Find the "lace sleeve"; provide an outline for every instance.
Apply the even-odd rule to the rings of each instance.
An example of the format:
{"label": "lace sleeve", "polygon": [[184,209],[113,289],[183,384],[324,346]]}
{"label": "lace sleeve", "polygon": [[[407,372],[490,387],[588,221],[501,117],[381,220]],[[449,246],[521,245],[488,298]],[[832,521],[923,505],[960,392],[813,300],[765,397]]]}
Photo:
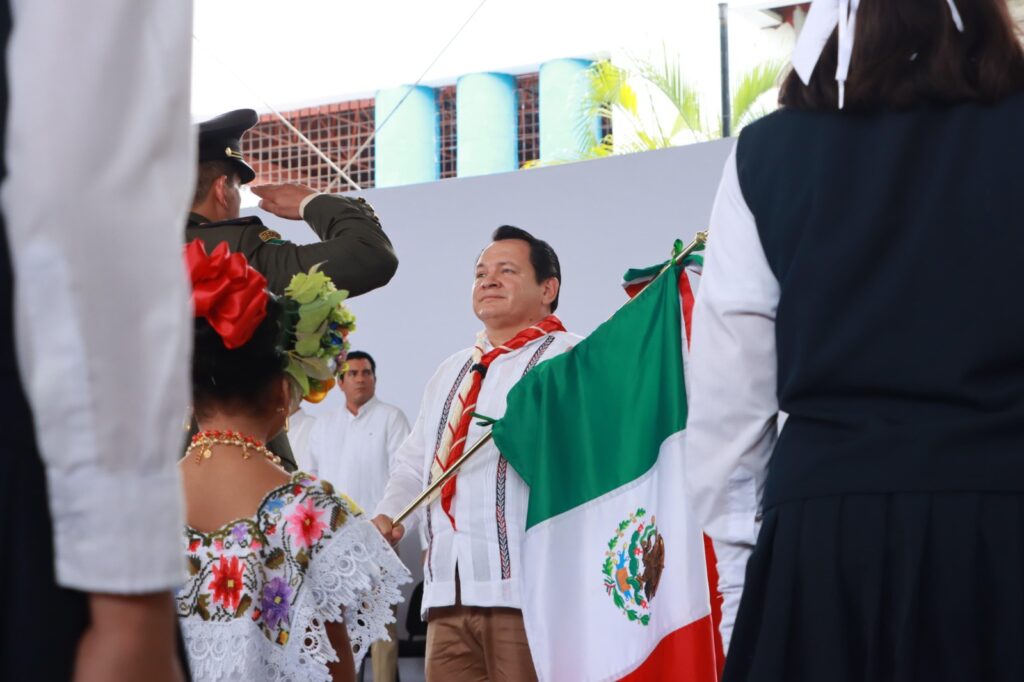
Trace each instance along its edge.
{"label": "lace sleeve", "polygon": [[357,669],[372,642],[387,638],[386,625],[394,621],[393,606],[402,600],[400,585],[411,581],[410,574],[374,526],[362,518],[350,518],[324,545],[309,566],[307,587],[296,603],[293,618],[294,632],[306,632],[301,643],[303,658],[319,667],[339,659],[326,634],[325,622],[345,621]]}

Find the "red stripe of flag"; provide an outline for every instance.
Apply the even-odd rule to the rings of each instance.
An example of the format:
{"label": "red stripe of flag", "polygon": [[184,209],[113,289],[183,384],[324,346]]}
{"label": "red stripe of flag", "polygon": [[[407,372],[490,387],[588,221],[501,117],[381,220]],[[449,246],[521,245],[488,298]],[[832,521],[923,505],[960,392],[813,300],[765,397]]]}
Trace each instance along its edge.
{"label": "red stripe of flag", "polygon": [[649,657],[642,662],[638,668],[621,679],[621,682],[662,682],[668,680],[703,682],[719,679],[719,666],[715,654],[713,640],[714,623],[710,614],[669,634],[661,640]]}

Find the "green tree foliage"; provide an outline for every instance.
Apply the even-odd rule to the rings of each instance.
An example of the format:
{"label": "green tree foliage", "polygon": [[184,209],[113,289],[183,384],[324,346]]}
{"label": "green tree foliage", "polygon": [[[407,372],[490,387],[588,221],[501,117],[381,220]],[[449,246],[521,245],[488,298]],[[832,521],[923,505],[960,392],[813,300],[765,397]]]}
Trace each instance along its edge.
{"label": "green tree foliage", "polygon": [[[626,68],[604,60],[596,61],[586,73],[589,83],[589,96],[582,102],[578,134],[581,149],[585,149],[584,158],[600,158],[616,152],[611,133],[598,140],[593,130],[594,116],[610,121],[616,113],[629,122],[634,139],[627,144],[619,144],[617,152],[622,153],[652,150],[675,146],[677,137],[686,130],[694,141],[705,141],[722,137],[721,118],[710,119],[702,109],[699,93],[683,77],[680,61],[665,54],[659,63],[635,59],[635,68]],[[760,64],[743,75],[732,94],[731,129],[733,133],[769,112],[761,97],[778,84],[784,67],[783,63],[774,61]],[[658,116],[643,116],[638,101],[641,97],[630,82],[648,84],[651,112],[659,103],[654,100],[663,98],[674,108],[675,120],[669,128],[663,126]]]}

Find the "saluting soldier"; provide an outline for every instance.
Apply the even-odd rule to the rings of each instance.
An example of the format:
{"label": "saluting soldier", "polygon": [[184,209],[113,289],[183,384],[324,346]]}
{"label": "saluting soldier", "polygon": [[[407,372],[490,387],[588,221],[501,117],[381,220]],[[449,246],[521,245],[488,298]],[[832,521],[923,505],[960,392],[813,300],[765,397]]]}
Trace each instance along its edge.
{"label": "saluting soldier", "polygon": [[241,152],[241,136],[258,122],[257,113],[249,108],[226,113],[199,125],[199,162],[196,189],[186,231],[186,240],[201,238],[210,252],[220,242],[227,242],[231,250],[245,255],[251,265],[266,277],[270,291],[280,295],[294,274],[308,271],[311,266],[322,262],[321,271],[330,277],[338,288],[348,290],[353,297],[385,285],[395,273],[398,262],[392,246],[372,208],[362,199],[319,193],[307,186],[296,184],[263,185],[251,188],[261,199],[259,207],[282,218],[306,221],[320,239],[318,243],[298,245],[282,240],[280,234],[267,227],[256,217],[240,217],[240,186],[255,180],[255,172],[245,161]]}
{"label": "saluting soldier", "polygon": [[[255,110],[241,109],[226,113],[200,124],[198,166],[196,189],[186,229],[186,240],[201,239],[209,252],[222,242],[227,242],[232,251],[244,254],[251,265],[267,279],[269,290],[281,295],[294,274],[306,272],[315,264],[339,287],[356,296],[385,285],[396,272],[398,261],[390,242],[371,207],[362,199],[319,193],[307,186],[296,184],[261,185],[251,190],[261,198],[259,207],[282,218],[297,220],[304,219],[322,241],[300,246],[281,239],[280,234],[264,225],[258,217],[240,217],[240,187],[254,180],[256,175],[241,154],[241,137],[259,121]],[[282,460],[288,470],[295,470],[295,460],[286,436],[284,432],[267,444]]]}

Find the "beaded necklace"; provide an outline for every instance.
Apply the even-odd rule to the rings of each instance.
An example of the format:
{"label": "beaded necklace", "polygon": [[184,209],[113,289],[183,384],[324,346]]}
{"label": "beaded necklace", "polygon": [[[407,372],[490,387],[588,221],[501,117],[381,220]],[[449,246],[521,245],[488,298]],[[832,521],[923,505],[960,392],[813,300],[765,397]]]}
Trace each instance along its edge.
{"label": "beaded necklace", "polygon": [[212,455],[212,445],[234,445],[242,448],[242,458],[248,460],[251,456],[250,449],[258,454],[262,454],[269,460],[275,464],[280,464],[281,459],[266,448],[263,442],[251,436],[245,436],[239,432],[233,431],[208,430],[197,433],[193,436],[185,454],[186,458],[194,449],[196,453],[195,460],[197,465],[201,464],[203,459],[210,459]]}

